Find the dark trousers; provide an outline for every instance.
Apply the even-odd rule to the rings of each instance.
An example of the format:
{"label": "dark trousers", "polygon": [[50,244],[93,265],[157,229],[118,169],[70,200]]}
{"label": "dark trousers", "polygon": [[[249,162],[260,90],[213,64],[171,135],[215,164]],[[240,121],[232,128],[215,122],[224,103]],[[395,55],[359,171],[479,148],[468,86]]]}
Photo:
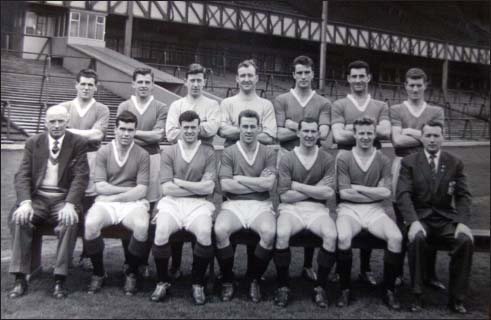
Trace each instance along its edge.
{"label": "dark trousers", "polygon": [[31,222],[24,225],[16,224],[11,222],[12,242],[12,257],[9,270],[10,273],[20,273],[27,274],[30,272],[31,260],[31,248],[34,231],[37,225],[48,224],[55,226],[55,233],[58,238],[58,242],[54,274],[59,275],[67,275],[70,261],[71,261],[76,240],[78,228],[78,224],[67,226],[58,223],[58,211],[62,209],[64,205],[64,198],[60,199],[53,199],[35,195],[32,199],[32,205],[34,214]]}
{"label": "dark trousers", "polygon": [[411,283],[414,294],[419,295],[423,294],[423,284],[426,261],[426,253],[430,244],[443,244],[450,247],[450,253],[451,259],[449,269],[449,289],[450,299],[454,300],[463,301],[467,291],[472,261],[473,249],[473,244],[470,238],[462,234],[455,238],[454,235],[456,227],[456,223],[452,222],[445,224],[441,227],[433,227],[430,223],[421,222],[428,236],[425,237],[422,232],[418,233],[413,240],[408,246],[408,255],[411,278]]}

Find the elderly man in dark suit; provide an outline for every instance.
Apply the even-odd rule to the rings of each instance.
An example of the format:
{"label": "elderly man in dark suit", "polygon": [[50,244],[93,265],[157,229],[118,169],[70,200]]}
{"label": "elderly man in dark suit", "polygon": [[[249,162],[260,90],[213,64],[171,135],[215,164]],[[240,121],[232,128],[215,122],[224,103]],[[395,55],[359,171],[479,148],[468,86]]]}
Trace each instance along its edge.
{"label": "elderly man in dark suit", "polygon": [[15,177],[15,187],[17,195],[17,206],[12,215],[12,257],[9,272],[15,275],[15,287],[8,293],[9,298],[17,298],[23,296],[27,291],[26,275],[29,271],[31,261],[31,245],[35,226],[45,223],[56,225],[55,230],[59,240],[54,271],[55,284],[53,293],[54,297],[60,299],[66,296],[64,285],[76,240],[81,202],[88,183],[89,174],[87,158],[87,143],[85,138],[66,131],[68,116],[66,109],[61,106],[55,106],[47,110],[45,123],[47,132],[33,136],[26,141],[24,155],[18,172]]}
{"label": "elderly man in dark suit", "polygon": [[450,265],[449,308],[455,312],[463,314],[467,312],[463,304],[468,285],[471,267],[473,251],[473,234],[467,225],[470,219],[471,198],[464,173],[462,161],[450,154],[441,150],[441,145],[443,141],[443,127],[441,123],[430,121],[422,127],[422,139],[424,150],[406,157],[402,161],[401,172],[397,188],[397,204],[408,227],[409,246],[408,251],[412,288],[416,298],[411,308],[412,311],[419,311],[422,307],[422,296],[423,292],[422,279],[425,262],[425,250],[428,244],[437,243],[443,243],[449,246],[451,259]]}

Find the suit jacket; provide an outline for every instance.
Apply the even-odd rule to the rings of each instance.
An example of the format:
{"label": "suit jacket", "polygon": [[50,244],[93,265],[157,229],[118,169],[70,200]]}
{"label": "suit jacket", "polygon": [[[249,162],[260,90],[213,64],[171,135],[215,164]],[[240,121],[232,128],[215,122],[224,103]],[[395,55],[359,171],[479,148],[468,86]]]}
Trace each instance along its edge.
{"label": "suit jacket", "polygon": [[[87,158],[87,141],[85,138],[66,131],[58,159],[58,187],[68,190],[65,201],[73,204],[80,208],[88,183],[89,177],[89,170]],[[23,159],[18,171],[15,176],[15,186],[17,197],[17,205],[26,200],[30,200],[41,185],[45,175],[48,161],[50,155],[48,133],[46,132],[31,137],[26,141]]]}
{"label": "suit jacket", "polygon": [[[468,189],[462,161],[449,153],[441,151],[437,174],[433,182],[431,169],[424,152],[424,150],[410,155],[402,159],[400,174],[397,187],[397,205],[403,216],[406,223],[410,224],[415,221],[422,219],[428,216],[432,213],[437,213],[455,222],[462,223],[467,225],[470,219],[471,199],[471,195]],[[452,203],[453,199],[455,203],[455,207]]]}

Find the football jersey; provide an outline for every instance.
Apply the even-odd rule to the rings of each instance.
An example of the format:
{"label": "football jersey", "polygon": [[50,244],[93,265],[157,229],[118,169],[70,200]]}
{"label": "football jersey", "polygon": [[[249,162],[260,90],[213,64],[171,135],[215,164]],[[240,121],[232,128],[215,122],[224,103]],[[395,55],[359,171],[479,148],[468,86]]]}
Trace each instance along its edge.
{"label": "football jersey", "polygon": [[[426,104],[426,103],[419,113],[416,113],[406,100],[402,103],[397,105],[391,106],[390,111],[391,122],[392,126],[397,126],[403,128],[401,129],[410,128],[420,130],[423,128],[424,124],[431,120],[439,122],[443,124],[444,122],[444,112],[443,108]],[[422,144],[418,147],[394,147],[395,154],[400,157],[403,157],[421,150]]]}
{"label": "football jersey", "polygon": [[380,151],[376,150],[368,163],[364,166],[354,152],[354,150],[349,151],[345,150],[340,150],[337,159],[337,179],[338,190],[351,189],[351,184],[372,187],[384,187],[391,190],[392,178],[391,171],[392,161]]}
{"label": "football jersey", "polygon": [[[269,100],[256,96],[251,100],[244,100],[238,95],[224,99],[221,104],[221,126],[228,125],[238,127],[238,115],[244,110],[249,109],[255,111],[259,114],[261,124],[264,132],[276,140],[277,126],[275,116],[274,108],[272,104]],[[236,142],[226,138],[224,145],[226,147]]]}
{"label": "football jersey", "polygon": [[[93,99],[87,107],[82,110],[77,99],[60,103],[67,109],[69,117],[68,127],[80,130],[88,130],[95,129],[100,130],[105,137],[109,123],[109,118],[110,114],[107,106]],[[88,152],[95,151],[100,147],[100,142],[90,142],[88,145]]]}
{"label": "football jersey", "polygon": [[[319,125],[331,125],[331,102],[314,91],[306,103],[302,104],[292,88],[289,92],[277,96],[274,101],[274,105],[277,127],[285,127],[286,118],[298,123],[305,118],[312,118],[316,120]],[[280,142],[280,145],[288,150],[292,150],[294,147],[299,145],[299,137],[288,141]]]}
{"label": "football jersey", "polygon": [[216,158],[214,148],[208,145],[199,143],[193,153],[187,157],[182,151],[182,141],[177,141],[179,142],[165,149],[165,152],[161,152],[161,159],[160,182],[165,183],[173,180],[173,178],[194,182],[198,182],[202,180],[203,176],[206,175],[214,181],[216,177]]}
{"label": "football jersey", "polygon": [[[315,160],[311,167],[307,169],[298,156],[295,149],[289,152],[280,159],[279,170],[278,193],[281,194],[291,189],[292,180],[303,184],[312,185],[316,185],[319,181],[324,180],[324,184],[330,186],[334,191],[335,187],[335,175],[334,166],[335,168],[334,158],[326,152],[316,147],[317,155]],[[310,198],[303,201],[308,201],[325,202],[325,200],[321,200]]]}
{"label": "football jersey", "polygon": [[[370,117],[378,124],[383,120],[389,120],[389,110],[387,104],[383,101],[372,99],[370,94],[363,106],[358,105],[355,99],[350,94],[347,97],[336,100],[333,104],[331,118],[331,124],[333,125],[337,123],[345,124],[352,124],[356,120],[363,117]],[[338,149],[343,149],[350,150],[355,144],[347,145],[349,144],[338,144]],[[380,142],[376,139],[374,143],[378,149],[381,147]]]}
{"label": "football jersey", "polygon": [[[138,122],[135,130],[150,131],[160,129],[165,129],[165,125],[168,109],[164,103],[152,98],[150,102],[140,108],[136,106],[136,97],[132,96],[130,99],[123,102],[119,105],[117,113],[119,115],[123,111],[129,111],[136,115]],[[160,147],[158,142],[154,144],[140,144],[150,155],[160,153]]]}
{"label": "football jersey", "polygon": [[130,147],[124,159],[119,159],[116,147],[116,141],[112,139],[111,143],[101,147],[97,152],[96,163],[95,183],[105,181],[115,186],[126,187],[134,187],[139,184],[148,186],[149,182],[149,169],[150,161],[149,154],[141,147],[134,143]]}
{"label": "football jersey", "polygon": [[[248,161],[245,157],[244,153],[238,141],[237,143],[227,148],[223,151],[219,173],[219,179],[233,179],[233,176],[238,175],[253,177],[259,177],[265,168],[272,172],[276,173],[276,153],[273,149],[263,145],[258,142],[256,151],[252,160]],[[226,192],[225,195],[228,200],[265,200],[269,198],[269,192],[253,192],[246,194],[235,194]]]}

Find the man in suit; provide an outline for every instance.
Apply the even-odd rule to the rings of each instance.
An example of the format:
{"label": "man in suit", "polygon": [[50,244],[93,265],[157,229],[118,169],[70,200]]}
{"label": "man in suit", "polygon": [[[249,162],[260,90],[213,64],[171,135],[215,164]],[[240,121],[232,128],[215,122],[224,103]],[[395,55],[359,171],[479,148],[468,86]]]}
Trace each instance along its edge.
{"label": "man in suit", "polygon": [[53,297],[60,299],[66,297],[65,282],[76,239],[82,199],[89,180],[89,172],[86,153],[87,149],[86,139],[66,131],[68,120],[67,110],[61,106],[55,106],[47,110],[45,124],[48,132],[33,136],[26,141],[23,160],[15,177],[15,187],[17,195],[17,206],[12,216],[12,257],[9,272],[15,275],[15,286],[9,293],[9,298],[17,298],[23,296],[27,291],[26,275],[29,271],[31,260],[31,246],[34,228],[39,225],[45,223],[56,225],[55,230],[59,240],[57,249],[54,273],[55,283]]}
{"label": "man in suit", "polygon": [[409,242],[408,251],[412,288],[415,298],[411,311],[418,311],[422,309],[423,275],[425,263],[425,252],[428,245],[435,242],[444,243],[451,246],[451,251],[449,297],[449,308],[455,312],[465,315],[467,311],[463,304],[469,280],[473,251],[473,234],[467,225],[470,219],[471,198],[463,170],[463,162],[452,155],[441,150],[443,139],[443,125],[436,121],[429,121],[422,127],[422,139],[424,150],[406,157],[402,160],[400,175],[397,188],[397,204],[408,227],[408,238]]}

